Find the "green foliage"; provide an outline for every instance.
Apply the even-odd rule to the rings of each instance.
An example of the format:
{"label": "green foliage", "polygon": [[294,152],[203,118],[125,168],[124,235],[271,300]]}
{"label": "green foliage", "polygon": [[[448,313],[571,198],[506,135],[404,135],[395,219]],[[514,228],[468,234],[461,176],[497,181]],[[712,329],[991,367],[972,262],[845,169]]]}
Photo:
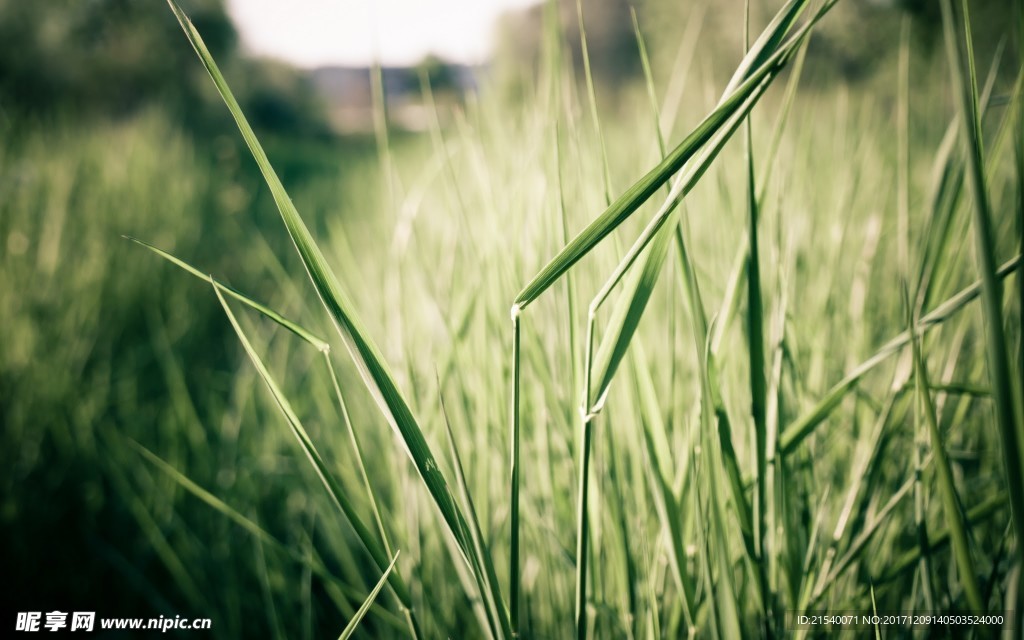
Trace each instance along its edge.
{"label": "green foliage", "polygon": [[[174,119],[206,136],[221,128],[224,121],[216,94],[210,91],[204,76],[195,69],[187,50],[180,47],[180,34],[173,20],[154,10],[151,3],[128,0],[50,0],[39,2],[0,0],[0,111],[9,117],[72,112],[75,118],[120,118],[157,105]],[[293,136],[326,134],[323,111],[307,79],[296,70],[276,62],[247,60],[238,55],[238,37],[222,0],[192,0],[184,4],[207,37],[212,52],[230,65],[239,80],[239,94],[256,126],[262,130],[282,132]]]}
{"label": "green foliage", "polygon": [[[178,113],[208,96],[195,73],[185,74],[183,83],[180,71],[188,59],[181,50],[174,23],[144,3],[122,0],[34,2],[3,0],[0,4],[0,102],[7,110],[16,109],[28,111],[67,105],[82,109],[120,114],[134,110],[144,103],[171,102]],[[222,56],[234,55],[237,36],[220,0],[198,0],[189,7],[209,35],[211,46]]]}
{"label": "green foliage", "polygon": [[[102,125],[54,120],[49,128],[7,125],[0,136],[0,291],[0,324],[11,338],[0,342],[1,565],[22,579],[7,603],[31,611],[57,600],[112,615],[166,614],[211,617],[217,637],[398,637],[563,637],[575,630],[586,637],[787,637],[786,612],[808,608],[850,611],[1005,609],[1015,602],[1020,559],[1008,432],[1020,401],[1019,296],[1021,256],[1012,210],[1019,202],[1020,103],[1005,99],[1004,71],[973,68],[963,22],[951,15],[957,103],[910,54],[905,59],[896,136],[887,94],[805,87],[799,72],[816,4],[795,0],[773,19],[752,13],[751,32],[765,31],[745,59],[737,49],[732,80],[699,61],[717,50],[698,24],[681,24],[680,67],[647,52],[645,6],[638,7],[634,37],[646,86],[621,87],[623,110],[608,118],[601,92],[577,88],[565,46],[551,45],[524,102],[508,105],[483,92],[445,129],[437,118],[429,139],[389,136],[381,121],[375,149],[364,140],[295,144],[254,131],[233,77],[180,12],[181,25],[200,57],[182,67],[210,74],[250,153],[225,138],[199,146],[160,110]],[[43,556],[74,571],[59,581],[37,570]],[[1001,327],[1006,368],[991,367],[995,329]],[[989,228],[975,250],[965,239],[978,227]],[[746,145],[730,139],[749,122]],[[97,595],[96,580],[121,587]],[[1022,67],[1009,48],[1002,66]]]}

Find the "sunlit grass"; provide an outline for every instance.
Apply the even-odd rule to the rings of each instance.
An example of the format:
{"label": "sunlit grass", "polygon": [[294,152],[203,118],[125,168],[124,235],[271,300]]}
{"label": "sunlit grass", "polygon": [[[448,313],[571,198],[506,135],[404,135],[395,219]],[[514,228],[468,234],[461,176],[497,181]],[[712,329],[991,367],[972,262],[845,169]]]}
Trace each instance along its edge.
{"label": "sunlit grass", "polygon": [[[928,327],[944,326],[981,291],[987,303],[986,317],[1002,313],[992,288],[1020,265],[1017,257],[997,272],[991,245],[982,245],[983,280],[927,310],[914,311],[909,325],[852,309],[860,321],[889,322],[891,339],[858,366],[826,346],[809,328],[831,317],[813,318],[788,288],[801,280],[826,297],[845,274],[825,271],[829,286],[797,265],[828,261],[813,238],[792,234],[787,193],[759,186],[751,111],[832,3],[799,21],[808,3],[792,0],[752,45],[717,106],[670,152],[658,126],[651,136],[664,159],[619,197],[612,197],[611,162],[587,59],[582,5],[577,5],[589,110],[599,150],[588,171],[599,175],[608,208],[561,248],[512,300],[512,365],[489,376],[473,366],[501,361],[490,345],[499,333],[492,306],[552,241],[529,252],[515,249],[562,225],[521,207],[532,200],[548,213],[543,164],[532,172],[537,188],[500,205],[509,177],[497,167],[464,165],[494,155],[488,148],[501,135],[502,119],[482,106],[477,133],[466,120],[453,138],[434,121],[432,147],[448,178],[446,201],[456,207],[453,234],[416,235],[386,268],[412,278],[419,295],[375,301],[390,314],[403,313],[405,375],[396,376],[357,311],[358,280],[337,276],[285,191],[198,34],[173,2],[172,7],[216,84],[269,184],[286,228],[369,393],[405,447],[445,528],[439,529],[418,515],[415,535],[448,548],[454,565],[418,579],[456,581],[483,634],[499,637],[564,629],[568,592],[573,592],[577,636],[695,633],[729,638],[758,629],[771,636],[784,631],[785,612],[839,602],[849,609],[893,601],[899,608],[998,609],[997,581],[980,588],[967,532],[978,520],[961,516],[961,504],[920,346]],[[666,199],[598,290],[585,317],[554,321],[550,306],[534,319],[533,303],[571,271],[595,285],[605,270],[587,258],[672,180]],[[745,203],[746,231],[733,246],[742,258],[720,305],[700,292],[713,278],[688,248],[700,213],[683,214],[682,203],[691,211]],[[906,376],[898,376],[876,399],[866,378],[910,344],[917,403],[923,409],[933,450],[913,467],[890,464],[896,447],[918,446],[900,435],[896,415],[906,416]],[[227,305],[230,321],[327,487],[382,572],[386,560],[377,538],[363,524]],[[901,522],[916,529],[917,564],[910,604],[889,585],[857,577],[877,575],[878,544],[893,544]],[[614,391],[615,374],[638,338],[655,330],[673,347],[655,353],[661,367],[679,356],[690,332],[687,377],[672,376],[667,387],[649,374],[660,365],[633,359],[637,395]],[[527,120],[527,149],[543,153],[543,130],[578,146],[588,130],[562,108],[561,61],[547,67],[555,89],[554,111]],[[674,237],[686,327],[643,324]],[[495,440],[487,437],[502,402],[505,375],[511,375],[511,493],[499,490],[504,473],[468,476],[460,451],[479,469],[494,464]],[[933,554],[928,532],[930,465],[934,467],[960,579],[933,590],[949,557]],[[432,312],[444,316],[460,294],[482,321],[442,319],[443,367],[416,337]],[[899,210],[895,265],[906,279],[911,258],[908,172],[902,172],[896,202],[874,205]],[[457,500],[427,441],[437,413],[442,414],[460,495]],[[563,325],[585,322],[580,354],[570,343],[568,359],[582,358],[582,369],[550,366]],[[834,496],[827,465],[841,460],[844,439],[859,451],[847,493]],[[356,450],[383,539],[389,538],[374,483],[391,484],[405,472],[367,468]],[[744,197],[692,204],[689,195],[713,179],[738,185]],[[743,122],[747,139],[739,172],[717,160]],[[425,611],[438,626],[436,592],[418,607],[400,582],[394,590],[405,611]],[[503,511],[508,519],[508,589],[495,571],[505,538],[496,531]],[[1020,555],[1015,550],[990,558],[987,576],[1009,576]],[[654,123],[661,121],[649,63],[639,28],[637,33]],[[871,292],[909,313],[910,297],[897,306],[898,281],[881,281]],[[381,162],[389,183],[402,166],[379,134]],[[428,401],[430,382],[416,381],[423,358],[435,366],[438,402]],[[572,503],[555,496],[576,478],[575,528],[565,527]],[[847,374],[829,389],[808,375],[826,375],[838,361]],[[851,420],[876,426],[830,437],[826,430]],[[785,117],[771,131],[773,164],[778,164]],[[480,526],[474,495],[486,495],[491,527]],[[966,162],[976,176],[984,175],[977,141]],[[578,429],[571,402],[575,383],[582,384]],[[607,323],[598,313],[624,281]],[[856,182],[878,178],[867,165],[853,167]],[[445,408],[444,395],[461,399],[462,411],[452,416]],[[987,204],[975,177],[976,208],[987,221]],[[568,565],[558,570],[558,556],[574,565],[574,587],[566,585]],[[517,151],[506,138],[498,143],[499,157]],[[486,435],[459,434],[459,419]],[[781,113],[787,113],[800,75],[796,74]],[[427,265],[438,249],[449,254],[431,270]],[[562,166],[554,167],[559,194],[565,189]],[[849,185],[840,198],[843,205],[857,201]],[[913,516],[902,499],[915,487]],[[842,248],[854,228],[846,224],[838,239]],[[503,246],[488,239],[495,231],[511,242]],[[898,157],[908,164],[906,133]],[[586,189],[588,180],[581,170],[575,188]],[[440,201],[431,220],[446,220]],[[719,342],[739,330],[746,340]],[[423,633],[412,613],[409,632]],[[775,181],[794,181],[796,167]],[[960,109],[977,112],[978,97]],[[674,581],[658,580],[670,565]],[[771,344],[765,321],[774,317]],[[610,446],[595,458],[598,441]]]}
{"label": "sunlit grass", "polygon": [[[998,72],[974,68],[963,8],[946,3],[948,64],[918,70],[903,40],[894,115],[869,93],[804,85],[805,44],[831,4],[791,0],[768,25],[751,24],[750,48],[727,83],[698,69],[673,71],[685,97],[676,105],[646,49],[641,6],[633,16],[643,83],[622,90],[630,107],[607,111],[588,66],[562,49],[557,10],[545,12],[547,47],[532,95],[524,104],[505,104],[484,91],[418,140],[397,141],[388,132],[377,77],[376,159],[345,164],[343,214],[329,192],[284,184],[194,27],[172,1],[173,10],[225,103],[266,185],[249,184],[248,202],[201,238],[170,222],[201,221],[231,199],[212,195],[201,209],[183,204],[222,176],[190,163],[187,144],[122,159],[132,190],[114,199],[106,176],[118,159],[109,151],[99,176],[57,156],[38,189],[0,201],[0,284],[64,293],[70,310],[52,318],[46,340],[65,345],[52,368],[100,367],[78,355],[103,328],[130,314],[142,315],[148,341],[140,347],[103,337],[104,357],[156,357],[160,376],[149,384],[109,378],[110,393],[128,412],[139,395],[167,389],[152,429],[95,424],[84,391],[71,428],[54,430],[67,451],[88,450],[153,561],[143,590],[218,619],[215,632],[302,637],[326,627],[347,636],[639,638],[785,636],[788,611],[1017,610],[1020,552],[1020,299],[1002,294],[1019,281],[1021,243],[1009,211],[1020,199],[1020,60],[1013,89]],[[132,210],[91,231],[53,206],[35,225],[26,202],[50,199],[91,211]],[[216,343],[231,377],[198,375],[183,340],[192,334]],[[26,369],[45,352],[11,341],[2,346],[6,370]],[[28,313],[5,298],[0,314],[15,335],[30,336]],[[679,59],[702,55],[699,23],[680,26]],[[912,74],[948,78],[957,80],[916,94]],[[48,154],[6,143],[0,161]],[[12,437],[29,442],[29,419],[18,419]],[[585,39],[586,4],[574,16]],[[139,125],[138,140],[161,139]]]}

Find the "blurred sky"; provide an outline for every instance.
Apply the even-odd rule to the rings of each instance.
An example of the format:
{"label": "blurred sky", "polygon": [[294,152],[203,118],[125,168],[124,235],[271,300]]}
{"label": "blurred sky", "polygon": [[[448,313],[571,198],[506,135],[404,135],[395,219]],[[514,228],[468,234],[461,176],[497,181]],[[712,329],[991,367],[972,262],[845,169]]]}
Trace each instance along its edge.
{"label": "blurred sky", "polygon": [[371,62],[376,48],[383,65],[413,65],[431,51],[450,61],[475,63],[484,61],[490,51],[494,33],[494,22],[502,12],[535,4],[539,0],[288,0],[228,0],[227,4],[247,50],[257,54],[273,56],[306,68],[324,65],[366,65]]}

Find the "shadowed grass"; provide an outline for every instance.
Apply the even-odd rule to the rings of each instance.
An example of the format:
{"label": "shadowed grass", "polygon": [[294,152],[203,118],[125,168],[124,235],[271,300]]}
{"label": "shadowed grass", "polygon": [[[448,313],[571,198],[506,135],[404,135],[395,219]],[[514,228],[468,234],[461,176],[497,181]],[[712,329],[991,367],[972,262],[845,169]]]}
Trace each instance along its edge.
{"label": "shadowed grass", "polygon": [[955,34],[952,0],[943,0],[942,9],[945,39],[954,81],[954,87],[960,99],[959,109],[962,120],[962,132],[967,158],[967,173],[973,197],[972,225],[976,248],[975,254],[980,275],[990,382],[993,388],[995,408],[1016,539],[1018,564],[1024,562],[1024,475],[1021,468],[1024,461],[1021,449],[1019,419],[1016,413],[1003,320],[1002,284],[997,274],[997,265],[993,243],[992,213],[986,183],[978,89],[968,8],[966,1],[962,3],[964,41],[960,40]]}

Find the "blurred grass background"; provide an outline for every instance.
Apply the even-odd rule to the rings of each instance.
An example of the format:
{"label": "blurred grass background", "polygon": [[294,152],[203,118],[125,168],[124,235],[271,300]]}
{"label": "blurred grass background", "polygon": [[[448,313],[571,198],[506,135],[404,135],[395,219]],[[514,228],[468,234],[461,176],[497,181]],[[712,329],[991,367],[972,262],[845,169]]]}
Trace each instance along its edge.
{"label": "blurred grass background", "polygon": [[[0,560],[4,611],[95,610],[99,615],[211,617],[216,637],[321,637],[339,632],[379,576],[345,524],[336,518],[208,287],[122,238],[129,234],[171,252],[328,337],[331,333],[254,163],[170,12],[161,3],[0,0]],[[508,307],[519,289],[562,245],[561,201],[570,237],[604,208],[601,143],[586,112],[575,3],[557,3],[569,76],[560,108],[542,81],[547,55],[541,9],[510,15],[502,23],[497,54],[475,94],[439,99],[440,118],[421,132],[391,129],[387,156],[371,133],[338,132],[309,74],[272,61],[247,59],[220,1],[182,3],[222,67],[291,196],[342,278],[438,450],[446,450],[438,396],[443,394],[480,516],[497,558],[507,546]],[[922,259],[932,208],[935,159],[956,107],[936,8],[929,2],[886,3],[842,1],[812,42],[789,126],[774,157],[763,157],[784,95],[777,87],[753,113],[758,170],[774,167],[764,205],[762,268],[768,318],[785,317],[786,373],[781,375],[779,420],[787,424],[906,325],[898,288],[897,69],[901,20],[910,17],[909,192],[912,257]],[[524,625],[532,637],[563,637],[571,629],[577,428],[573,345],[562,285],[535,306],[525,330]],[[681,627],[640,431],[644,423],[633,368],[613,388],[595,456],[593,615],[597,637],[670,636]],[[940,416],[966,509],[996,501],[970,533],[989,603],[1005,600],[1021,551],[1008,532],[1009,514],[987,384],[980,314],[973,308],[927,339],[934,379],[982,391],[942,395]],[[339,348],[342,387],[371,465],[372,482],[429,636],[482,634],[415,473]],[[743,3],[677,3],[648,0],[635,3],[665,113],[665,139],[678,141],[711,109],[743,51]],[[893,367],[873,372],[794,461],[787,572],[800,573],[804,556],[820,568],[858,456],[890,395]],[[627,3],[583,2],[613,197],[659,159]],[[682,470],[693,439],[695,357],[679,283],[666,273],[637,342],[658,395],[673,462]],[[242,318],[323,453],[366,514],[369,509],[319,355],[260,318]],[[920,543],[910,499],[904,501],[835,588],[834,602],[867,608],[868,585],[888,610],[920,605],[923,574],[938,585],[937,608],[956,608],[963,599],[948,550],[934,552],[934,566],[876,580]],[[721,305],[745,222],[742,148],[733,143],[686,203],[688,239],[709,310]],[[981,77],[1000,53],[986,133],[997,136],[1020,65],[1020,18],[1008,2],[971,2]],[[861,515],[868,520],[913,474],[914,410],[903,406],[903,419],[884,420],[884,451],[873,465]],[[989,177],[1001,261],[1020,253],[1020,186],[1012,160],[1015,132],[992,159]],[[267,548],[143,459],[134,439],[306,558],[325,564],[336,580],[313,575],[309,564]],[[719,373],[744,461],[751,450],[742,322],[728,328]],[[966,205],[956,207],[934,303],[976,280]],[[654,210],[648,207],[586,261],[575,281],[581,309]],[[367,637],[404,633],[394,602],[383,596],[363,625]],[[1020,383],[1020,300],[1007,285],[1005,322]],[[753,3],[754,34],[779,3]],[[945,528],[937,499],[923,508],[932,528]],[[700,517],[685,530],[699,541]]]}

